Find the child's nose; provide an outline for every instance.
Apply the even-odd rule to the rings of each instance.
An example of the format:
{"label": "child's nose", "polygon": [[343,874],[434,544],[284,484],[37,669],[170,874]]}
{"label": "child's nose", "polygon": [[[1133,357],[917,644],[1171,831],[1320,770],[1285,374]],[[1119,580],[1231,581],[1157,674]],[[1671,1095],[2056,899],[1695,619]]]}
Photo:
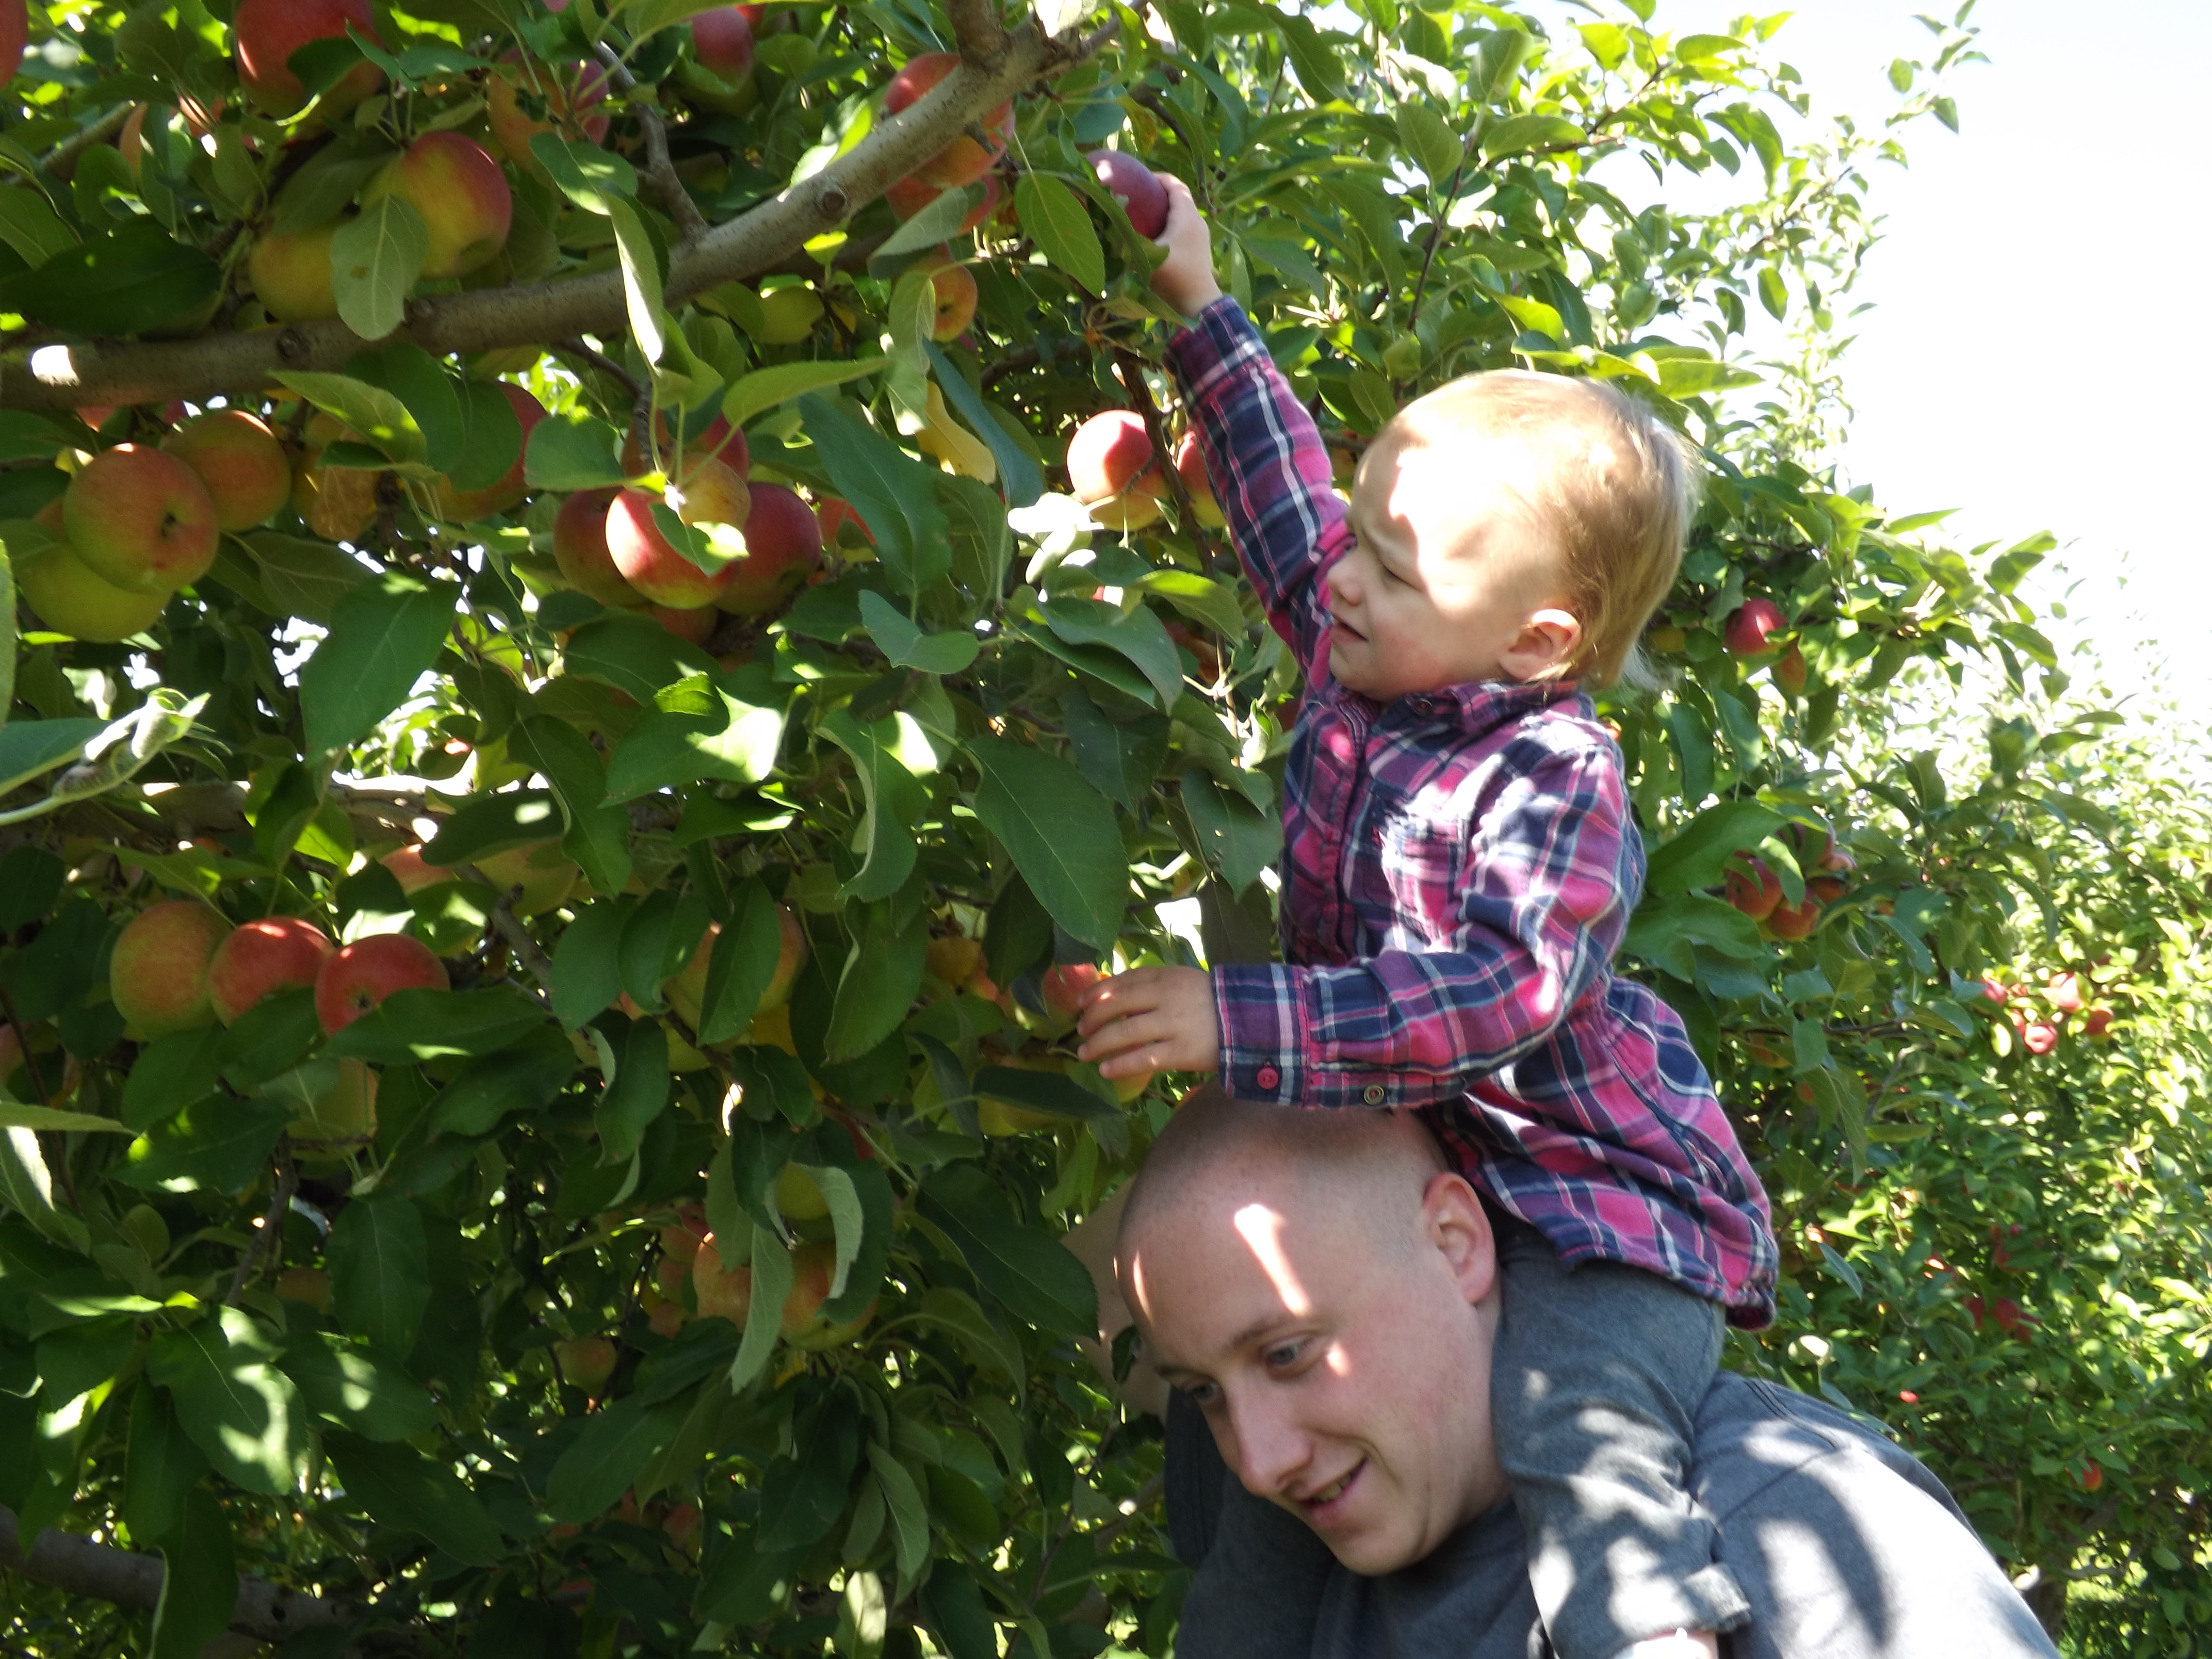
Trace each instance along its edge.
{"label": "child's nose", "polygon": [[1352,568],[1352,561],[1347,557],[1338,561],[1329,570],[1327,579],[1328,592],[1334,599],[1346,605],[1357,604],[1360,597],[1360,588]]}

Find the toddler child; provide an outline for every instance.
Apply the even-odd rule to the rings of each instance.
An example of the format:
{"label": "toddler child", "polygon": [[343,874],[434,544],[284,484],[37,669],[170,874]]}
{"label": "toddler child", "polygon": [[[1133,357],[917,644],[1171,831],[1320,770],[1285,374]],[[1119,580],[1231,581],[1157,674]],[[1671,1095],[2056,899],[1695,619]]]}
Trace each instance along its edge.
{"label": "toddler child", "polygon": [[1507,1291],[1493,1385],[1496,1437],[1529,1541],[1531,1580],[1553,1647],[1566,1659],[1717,1651],[1714,1634],[1743,1621],[1747,1604],[1687,1485],[1691,1420],[1717,1370],[1723,1318],[1752,1328],[1771,1321],[1777,1256],[1765,1197],[1675,1013],[1611,965],[1643,883],[1644,852],[1626,802],[1620,751],[1579,687],[1616,678],[1676,574],[1694,490],[1687,453],[1673,433],[1620,392],[1593,381],[1506,371],[1463,378],[1409,405],[1378,435],[1359,465],[1349,509],[1332,493],[1328,452],[1249,319],[1214,283],[1207,229],[1182,183],[1164,179],[1172,202],[1154,288],[1192,321],[1168,352],[1239,556],[1309,681],[1286,771],[1279,917],[1285,963],[1138,969],[1094,987],[1081,1015],[1082,1053],[1111,1079],[1158,1068],[1218,1073],[1232,1095],[1286,1105],[1423,1109],[1452,1161],[1498,1212]]}

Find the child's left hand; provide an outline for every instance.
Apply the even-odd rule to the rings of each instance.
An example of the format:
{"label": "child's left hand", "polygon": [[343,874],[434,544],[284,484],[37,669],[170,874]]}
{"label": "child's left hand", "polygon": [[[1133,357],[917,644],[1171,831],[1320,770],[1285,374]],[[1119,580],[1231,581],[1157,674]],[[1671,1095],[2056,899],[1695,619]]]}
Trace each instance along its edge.
{"label": "child's left hand", "polygon": [[1219,1064],[1219,1037],[1211,975],[1200,969],[1146,966],[1098,982],[1085,995],[1079,1016],[1080,1059],[1097,1061],[1101,1075],[1109,1079],[1164,1070],[1212,1073]]}

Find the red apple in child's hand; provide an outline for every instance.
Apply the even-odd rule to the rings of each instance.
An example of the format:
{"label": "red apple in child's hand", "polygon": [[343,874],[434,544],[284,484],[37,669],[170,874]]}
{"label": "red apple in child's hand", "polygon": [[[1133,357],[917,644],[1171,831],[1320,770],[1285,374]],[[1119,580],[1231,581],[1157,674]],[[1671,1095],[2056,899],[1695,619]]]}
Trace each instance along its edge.
{"label": "red apple in child's hand", "polygon": [[1148,239],[1156,239],[1164,233],[1169,212],[1169,196],[1158,177],[1146,165],[1121,151],[1103,149],[1091,152],[1085,159],[1098,179],[1121,204],[1134,229]]}

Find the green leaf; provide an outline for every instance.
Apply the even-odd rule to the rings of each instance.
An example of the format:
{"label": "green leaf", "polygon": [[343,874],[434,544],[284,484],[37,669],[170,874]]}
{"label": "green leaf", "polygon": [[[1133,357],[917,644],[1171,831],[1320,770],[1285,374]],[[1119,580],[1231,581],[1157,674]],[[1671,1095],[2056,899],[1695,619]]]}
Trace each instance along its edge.
{"label": "green leaf", "polygon": [[858,931],[842,974],[823,1044],[825,1060],[833,1063],[865,1055],[899,1027],[921,988],[928,933],[927,915],[917,908],[899,925],[895,924],[896,901],[887,900],[870,905],[866,925]]}
{"label": "green leaf", "polygon": [[1140,712],[1122,720],[1109,720],[1079,686],[1070,686],[1061,696],[1061,714],[1077,768],[1089,781],[1124,808],[1134,811],[1138,802],[1151,793],[1157,774],[1167,757],[1171,727],[1166,716]]}
{"label": "green leaf", "polygon": [[30,267],[34,269],[76,243],[76,237],[36,189],[12,187],[0,189],[0,239]]}
{"label": "green leaf", "polygon": [[1008,850],[1028,885],[1054,919],[1070,934],[1103,951],[1112,946],[1127,901],[1127,860],[1112,805],[1073,768],[1057,757],[1002,738],[974,738],[966,745],[983,774],[974,803],[977,816]]}
{"label": "green leaf", "polygon": [[1016,441],[942,347],[932,340],[923,343],[937,380],[949,406],[991,450],[1006,499],[1003,506],[975,480],[962,481],[975,486],[968,495],[988,501],[996,518],[995,533],[1004,538],[1004,506],[1019,507],[1034,504],[1044,492],[1044,477],[1036,459]]}
{"label": "green leaf", "polygon": [[258,1100],[243,1102],[212,1094],[155,1125],[125,1151],[124,1164],[109,1169],[108,1176],[128,1186],[173,1192],[206,1191],[226,1194],[241,1193],[257,1180],[291,1115],[289,1107]]}
{"label": "green leaf", "polygon": [[871,274],[880,276],[896,273],[900,256],[916,254],[949,242],[960,234],[960,228],[967,215],[984,199],[984,185],[973,184],[945,190],[896,229],[870,256]]}
{"label": "green leaf", "polygon": [[1088,295],[1097,295],[1105,289],[1105,255],[1082,198],[1062,180],[1042,174],[1024,172],[1014,187],[1015,209],[1023,228],[1050,263],[1071,277]]}
{"label": "green leaf", "polygon": [[783,940],[775,902],[757,878],[747,878],[734,895],[732,919],[722,927],[712,950],[696,1036],[708,1046],[726,1042],[742,1034],[749,1025],[778,965]]}
{"label": "green leaf", "polygon": [[1104,601],[1083,598],[1063,598],[1046,601],[1038,608],[1054,635],[1071,646],[1103,646],[1122,655],[1144,675],[1163,709],[1171,708],[1182,691],[1182,665],[1176,645],[1156,615],[1141,605],[1126,613]]}
{"label": "green leaf", "polygon": [[535,489],[571,491],[620,485],[624,480],[624,471],[618,459],[622,435],[608,422],[577,411],[544,419],[531,432],[525,453],[525,480]]}
{"label": "green leaf", "polygon": [[64,719],[60,720],[16,721],[0,726],[0,795],[10,793],[38,775],[79,758],[88,744],[105,732],[107,723],[95,719]]}
{"label": "green leaf", "polygon": [[822,1536],[842,1510],[860,1453],[858,1429],[842,1401],[832,1399],[796,1437],[793,1454],[772,1460],[764,1474],[757,1529],[759,1547],[767,1550],[810,1544]]}
{"label": "green leaf", "polygon": [[331,1039],[323,1052],[331,1058],[359,1058],[386,1066],[449,1056],[471,1056],[495,1053],[515,1042],[546,1021],[547,1011],[526,994],[507,987],[455,993],[426,988],[405,989],[392,994],[377,1008],[353,1021]]}
{"label": "green leaf", "polygon": [[550,988],[551,1009],[564,1027],[573,1031],[614,1004],[622,992],[622,975],[617,951],[630,908],[625,901],[602,899],[580,910],[562,934],[552,952],[553,983]]}
{"label": "green leaf", "polygon": [[1180,782],[1181,797],[1207,862],[1218,872],[1233,892],[1243,893],[1272,865],[1281,851],[1283,836],[1279,815],[1261,810],[1238,791],[1222,788],[1200,768],[1187,769]]}
{"label": "green leaf", "polygon": [[884,569],[908,593],[919,595],[942,581],[951,567],[945,520],[934,486],[937,471],[914,459],[866,422],[818,392],[799,399],[805,429],[832,483],[859,513],[873,536]]}
{"label": "green leaf", "polygon": [[1464,152],[1461,140],[1428,105],[1414,100],[1401,104],[1395,112],[1396,125],[1406,152],[1416,162],[1433,185],[1444,185],[1460,167]]}
{"label": "green leaf", "polygon": [[631,1021],[623,1042],[614,1076],[603,1090],[592,1119],[601,1143],[601,1163],[610,1164],[623,1163],[637,1152],[649,1124],[666,1108],[672,1095],[667,1031],[656,1020],[642,1018]]}
{"label": "green leaf", "polygon": [[208,1460],[179,1424],[174,1403],[168,1392],[148,1381],[134,1390],[130,1422],[123,1514],[136,1542],[155,1545],[169,1536],[184,1516],[186,1496],[209,1470]]}
{"label": "green leaf", "polygon": [[408,1440],[435,1426],[435,1406],[429,1394],[391,1358],[328,1331],[295,1331],[281,1363],[311,1413],[374,1442]]}
{"label": "green leaf", "polygon": [[636,171],[625,159],[599,146],[565,140],[549,131],[535,134],[531,140],[531,150],[560,190],[585,211],[608,216],[615,206],[635,197],[638,183]]}
{"label": "green leaf", "polygon": [[421,850],[424,863],[451,869],[497,853],[538,845],[553,838],[562,829],[560,810],[549,791],[521,789],[476,796],[441,823],[437,833]]}
{"label": "green leaf", "polygon": [[295,372],[277,374],[274,379],[301,395],[307,402],[344,423],[349,429],[397,465],[420,464],[427,459],[428,442],[404,404],[392,392],[356,378],[329,373]]}
{"label": "green leaf", "polygon": [[240,538],[251,553],[264,592],[277,614],[300,617],[326,627],[331,624],[337,605],[343,597],[368,580],[371,573],[356,558],[328,543],[266,531],[254,531]]}
{"label": "green leaf", "polygon": [[659,251],[635,204],[618,199],[609,203],[608,214],[615,230],[631,332],[648,363],[659,363],[667,351],[668,321],[664,311],[664,277]]}
{"label": "green leaf", "polygon": [[607,799],[620,802],[673,786],[704,780],[735,783],[761,783],[772,775],[781,741],[785,715],[783,702],[763,674],[748,665],[713,677],[697,675],[662,689],[609,759],[606,775]]}
{"label": "green leaf", "polygon": [[16,312],[61,329],[89,335],[132,335],[180,320],[209,307],[222,289],[222,271],[205,253],[175,240],[151,218],[143,218],[95,234],[81,244],[61,250],[37,268],[0,279],[0,309]]}
{"label": "green leaf", "polygon": [[816,728],[851,757],[863,790],[865,814],[854,834],[854,844],[865,854],[862,867],[841,890],[842,896],[871,902],[888,898],[905,885],[919,854],[911,826],[920,821],[928,799],[921,785],[885,742],[884,722],[864,731],[847,709],[836,710]]}
{"label": "green leaf", "polygon": [[460,1562],[477,1566],[496,1565],[504,1554],[497,1525],[474,1492],[448,1466],[430,1460],[404,1443],[380,1444],[340,1431],[324,1435],[325,1449],[349,1500],[380,1524],[417,1534]]}
{"label": "green leaf", "polygon": [[848,361],[811,361],[774,365],[746,374],[730,386],[724,398],[720,411],[732,427],[740,428],[759,414],[790,400],[878,372],[887,365],[889,359],[879,356]]}
{"label": "green leaf", "polygon": [[222,1033],[218,1053],[223,1076],[240,1091],[251,1091],[299,1064],[322,1034],[314,1010],[312,988],[301,987],[267,996]]}
{"label": "green leaf", "polygon": [[332,285],[340,319],[364,339],[377,340],[394,332],[405,320],[407,298],[427,262],[429,247],[428,228],[414,206],[395,191],[365,205],[358,216],[342,223],[332,235],[330,252]]}
{"label": "green leaf", "polygon": [[332,1226],[325,1252],[338,1319],[349,1332],[363,1336],[388,1354],[403,1357],[412,1348],[429,1297],[428,1243],[420,1213],[410,1201],[381,1194],[349,1202]]}
{"label": "green leaf", "polygon": [[162,1545],[163,1578],[154,1613],[148,1651],[150,1659],[196,1659],[208,1644],[228,1631],[238,1597],[239,1583],[229,1523],[222,1505],[210,1492],[197,1487],[183,1498],[183,1521]]}
{"label": "green leaf", "polygon": [[891,664],[938,675],[960,672],[973,664],[980,650],[980,642],[972,632],[927,635],[878,593],[863,590],[859,601],[865,628]]}
{"label": "green leaf", "polygon": [[896,1563],[901,1582],[911,1581],[928,1555],[929,1531],[927,1508],[912,1476],[884,1446],[872,1440],[866,1447],[867,1458],[882,1488],[892,1519]]}
{"label": "green leaf", "polygon": [[1560,116],[1527,114],[1507,118],[1491,127],[1482,137],[1481,148],[1484,157],[1491,161],[1533,151],[1578,147],[1589,142],[1583,128]]}
{"label": "green leaf", "polygon": [[1672,837],[1651,852],[1647,869],[1646,891],[1656,896],[1716,886],[1722,881],[1729,859],[1737,852],[1757,848],[1767,836],[1778,833],[1784,821],[1782,814],[1756,801],[1726,802],[1700,812]]}
{"label": "green leaf", "polygon": [[577,1054],[564,1036],[547,1026],[524,1044],[469,1061],[442,1090],[431,1108],[429,1124],[431,1135],[450,1134],[471,1137],[487,1134],[509,1114],[538,1112],[554,1101],[578,1069]]}
{"label": "green leaf", "polygon": [[975,1074],[972,1087],[977,1097],[994,1099],[1051,1117],[1073,1121],[1110,1123],[1121,1119],[1120,1109],[1063,1073],[1012,1066],[986,1066]]}
{"label": "green leaf", "polygon": [[942,1172],[923,1189],[923,1206],[944,1228],[980,1281],[1018,1320],[1054,1333],[1086,1340],[1095,1338],[1097,1328],[1096,1292],[1088,1271],[1053,1235],[1023,1224],[1005,1212],[1004,1200],[979,1170],[957,1164]]}
{"label": "green leaf", "polygon": [[781,1311],[793,1281],[793,1267],[781,1237],[756,1221],[750,1233],[751,1298],[738,1352],[732,1361],[726,1381],[732,1393],[741,1393],[765,1370],[781,1334]]}
{"label": "green leaf", "polygon": [[994,1620],[970,1568],[955,1559],[939,1559],[921,1592],[921,1606],[939,1643],[951,1659],[998,1659],[999,1640]]}
{"label": "green leaf", "polygon": [[532,717],[523,721],[507,738],[512,757],[533,765],[553,783],[568,823],[562,841],[563,850],[576,861],[592,889],[604,895],[619,891],[628,882],[631,871],[629,815],[623,808],[606,803],[604,766],[588,738],[568,723],[547,717]]}
{"label": "green leaf", "polygon": [[690,1408],[691,1400],[684,1395],[647,1407],[634,1395],[618,1400],[589,1418],[584,1429],[554,1466],[546,1487],[548,1510],[556,1520],[575,1524],[591,1521],[612,1506],[676,1433]]}
{"label": "green leaf", "polygon": [[649,706],[660,689],[696,676],[714,676],[720,671],[706,653],[677,638],[648,618],[618,613],[599,617],[574,630],[563,655],[565,672],[600,681]]}
{"label": "green leaf", "polygon": [[334,608],[331,630],[300,673],[300,695],[305,719],[306,746],[310,754],[328,754],[365,735],[412,693],[416,683],[434,665],[451,626],[460,589],[455,583],[428,583],[389,570],[347,593]]}
{"label": "green leaf", "polygon": [[1788,310],[1789,295],[1781,272],[1773,266],[1760,268],[1757,276],[1757,289],[1763,307],[1778,320],[1784,319]]}
{"label": "green leaf", "polygon": [[223,1475],[249,1491],[276,1497],[294,1492],[304,1470],[308,1447],[304,1407],[295,1385],[273,1363],[276,1349],[243,1310],[224,1307],[185,1328],[156,1335],[149,1350],[147,1376],[175,1395],[179,1422]]}
{"label": "green leaf", "polygon": [[88,1114],[15,1102],[0,1091],[0,1127],[19,1127],[39,1131],[66,1131],[131,1133],[132,1129],[121,1122]]}
{"label": "green leaf", "polygon": [[1248,623],[1233,592],[1220,582],[1194,573],[1174,568],[1161,568],[1141,578],[1133,586],[1142,591],[1158,594],[1183,614],[1203,624],[1231,642],[1244,638]]}

